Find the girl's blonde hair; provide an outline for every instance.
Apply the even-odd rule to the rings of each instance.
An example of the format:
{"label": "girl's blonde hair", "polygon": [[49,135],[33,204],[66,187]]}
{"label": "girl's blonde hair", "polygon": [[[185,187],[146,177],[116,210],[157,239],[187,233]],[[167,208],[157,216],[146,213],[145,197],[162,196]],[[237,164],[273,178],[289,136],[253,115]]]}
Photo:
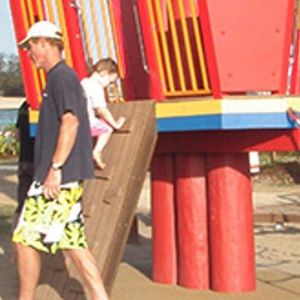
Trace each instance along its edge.
{"label": "girl's blonde hair", "polygon": [[117,64],[113,59],[109,58],[103,58],[105,59],[101,59],[93,65],[93,71],[98,72],[98,73],[105,72],[109,74],[117,74],[119,77],[119,69]]}

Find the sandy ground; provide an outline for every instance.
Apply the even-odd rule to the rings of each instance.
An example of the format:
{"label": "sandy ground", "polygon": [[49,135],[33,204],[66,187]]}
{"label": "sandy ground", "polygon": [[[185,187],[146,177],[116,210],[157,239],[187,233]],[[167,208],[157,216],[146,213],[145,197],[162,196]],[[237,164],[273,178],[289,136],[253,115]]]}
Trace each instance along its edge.
{"label": "sandy ground", "polygon": [[0,109],[14,109],[18,108],[25,99],[24,97],[1,97],[0,95]]}
{"label": "sandy ground", "polygon": [[[270,299],[275,300],[293,300],[300,299],[300,223],[286,223],[283,228],[273,223],[265,223],[255,224],[254,229],[256,248],[256,276],[257,287],[255,291],[248,293],[231,293],[227,294],[210,291],[201,291],[191,290],[177,286],[172,286],[154,283],[151,279],[151,217],[149,211],[149,185],[147,181],[142,193],[138,210],[139,234],[139,242],[134,244],[128,244],[112,292],[112,300],[135,300],[139,299],[148,300],[152,299],[163,300],[194,300],[198,299],[207,300],[223,299],[262,300]],[[254,188],[254,211],[269,211],[275,208],[288,209],[300,214],[300,185],[278,186],[256,184]],[[15,265],[9,261],[10,252],[9,233],[11,218],[1,218],[0,223],[0,300],[16,300],[17,286],[17,274]],[[16,175],[15,168],[4,170],[0,168],[0,209],[12,210],[15,206]]]}

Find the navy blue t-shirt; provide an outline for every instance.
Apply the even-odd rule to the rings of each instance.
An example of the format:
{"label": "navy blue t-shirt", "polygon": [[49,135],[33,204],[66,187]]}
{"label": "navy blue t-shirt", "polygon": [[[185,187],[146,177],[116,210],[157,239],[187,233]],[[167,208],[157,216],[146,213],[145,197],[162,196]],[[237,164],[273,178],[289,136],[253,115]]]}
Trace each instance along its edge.
{"label": "navy blue t-shirt", "polygon": [[79,121],[79,125],[77,134],[75,144],[62,168],[62,183],[65,183],[92,178],[94,171],[92,157],[92,141],[90,133],[89,124],[87,113],[86,102],[80,82],[75,72],[62,61],[61,61],[50,70],[47,75],[47,83],[43,95],[43,99],[40,110],[40,114],[35,144],[35,174],[34,179],[39,182],[44,182],[51,166],[54,153],[58,138],[62,115],[67,112],[71,112],[76,115]]}

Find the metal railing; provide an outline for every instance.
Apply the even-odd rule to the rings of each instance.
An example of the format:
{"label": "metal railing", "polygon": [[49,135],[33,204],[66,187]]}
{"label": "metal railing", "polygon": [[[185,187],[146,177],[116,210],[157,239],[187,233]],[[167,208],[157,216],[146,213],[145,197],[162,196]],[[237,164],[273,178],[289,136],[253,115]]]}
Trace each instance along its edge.
{"label": "metal railing", "polygon": [[[107,0],[79,0],[75,1],[70,1],[70,4],[77,8],[81,25],[82,35],[82,44],[85,50],[87,66],[90,66],[98,60],[104,57],[111,57],[120,64],[119,56],[115,41],[115,28],[111,6],[111,1]],[[67,27],[65,14],[62,1],[60,0],[20,0],[21,9],[26,32],[32,24],[40,20],[48,20],[60,26],[64,37],[64,43],[65,49],[64,54],[67,65],[73,66],[72,55],[71,53]],[[33,75],[34,84],[39,96],[45,85],[45,74],[43,70],[38,70],[31,64]],[[119,84],[110,90],[117,96],[121,93],[121,86]],[[123,68],[119,64],[120,70],[120,75],[123,76]],[[41,95],[37,101],[41,102]]]}
{"label": "metal railing", "polygon": [[157,57],[160,79],[161,79],[165,96],[188,96],[210,94],[211,92],[208,81],[202,41],[201,36],[201,31],[198,14],[196,1],[192,0],[147,0],[148,7],[155,49]]}

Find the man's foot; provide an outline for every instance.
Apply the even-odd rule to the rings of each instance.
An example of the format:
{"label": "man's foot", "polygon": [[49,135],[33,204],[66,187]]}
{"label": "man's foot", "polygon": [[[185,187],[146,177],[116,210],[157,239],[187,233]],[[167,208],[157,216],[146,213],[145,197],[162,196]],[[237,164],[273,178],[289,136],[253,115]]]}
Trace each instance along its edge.
{"label": "man's foot", "polygon": [[96,163],[97,167],[101,169],[102,171],[106,166],[107,165],[103,162],[101,158],[101,154],[99,153],[93,153],[93,158]]}

